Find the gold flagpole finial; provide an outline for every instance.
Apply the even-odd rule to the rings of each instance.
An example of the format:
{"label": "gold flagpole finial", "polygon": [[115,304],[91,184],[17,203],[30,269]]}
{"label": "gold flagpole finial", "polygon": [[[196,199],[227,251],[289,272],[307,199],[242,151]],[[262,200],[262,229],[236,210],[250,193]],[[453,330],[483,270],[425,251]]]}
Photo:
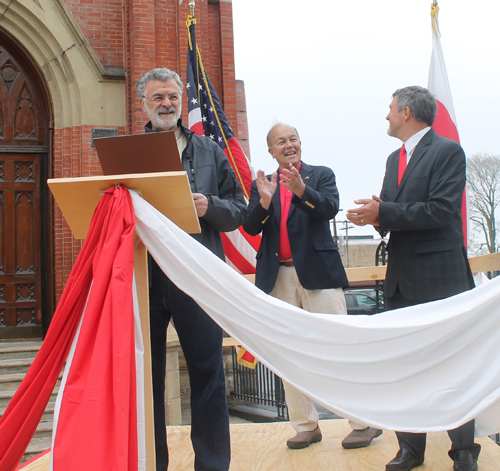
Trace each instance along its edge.
{"label": "gold flagpole finial", "polygon": [[439,27],[438,22],[438,17],[439,7],[437,1],[438,0],[434,0],[431,6],[431,15],[432,27],[437,37],[441,36],[440,35]]}
{"label": "gold flagpole finial", "polygon": [[[186,25],[189,31],[191,25],[196,25],[197,21],[194,15],[195,5],[195,0],[191,0],[189,1],[190,15],[187,16]],[[192,50],[191,33],[190,35],[190,32],[188,36],[189,40],[189,44],[190,50]]]}

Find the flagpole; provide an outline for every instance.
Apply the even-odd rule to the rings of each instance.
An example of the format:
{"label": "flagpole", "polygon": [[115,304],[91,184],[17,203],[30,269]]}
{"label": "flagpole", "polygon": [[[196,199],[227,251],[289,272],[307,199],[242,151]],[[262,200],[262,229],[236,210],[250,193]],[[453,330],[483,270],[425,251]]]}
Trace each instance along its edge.
{"label": "flagpole", "polygon": [[190,0],[189,3],[190,12],[190,16],[193,18],[195,18],[194,12],[195,6],[195,0]]}

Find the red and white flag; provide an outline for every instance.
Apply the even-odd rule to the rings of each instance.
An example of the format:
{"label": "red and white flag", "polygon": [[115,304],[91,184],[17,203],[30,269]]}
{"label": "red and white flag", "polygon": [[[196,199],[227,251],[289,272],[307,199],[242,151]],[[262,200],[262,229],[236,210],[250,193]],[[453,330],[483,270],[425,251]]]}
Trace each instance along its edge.
{"label": "red and white flag", "polygon": [[[428,89],[436,98],[438,105],[437,115],[433,127],[434,131],[439,135],[446,137],[460,143],[457,124],[448,77],[445,64],[444,57],[440,40],[440,34],[438,20],[439,7],[436,0],[431,7],[432,31],[433,45],[428,82]],[[467,203],[467,188],[465,188],[462,203],[462,215],[464,240],[466,248],[468,244],[468,226]]]}

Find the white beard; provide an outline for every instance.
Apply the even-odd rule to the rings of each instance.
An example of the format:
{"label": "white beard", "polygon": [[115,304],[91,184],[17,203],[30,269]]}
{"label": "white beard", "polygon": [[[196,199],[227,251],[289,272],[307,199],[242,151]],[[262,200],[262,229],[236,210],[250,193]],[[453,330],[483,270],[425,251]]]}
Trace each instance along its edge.
{"label": "white beard", "polygon": [[175,113],[171,113],[165,114],[159,113],[160,107],[156,110],[151,110],[147,105],[145,108],[148,117],[152,124],[153,129],[160,131],[168,131],[177,125],[177,122],[181,115],[182,110],[179,106]]}

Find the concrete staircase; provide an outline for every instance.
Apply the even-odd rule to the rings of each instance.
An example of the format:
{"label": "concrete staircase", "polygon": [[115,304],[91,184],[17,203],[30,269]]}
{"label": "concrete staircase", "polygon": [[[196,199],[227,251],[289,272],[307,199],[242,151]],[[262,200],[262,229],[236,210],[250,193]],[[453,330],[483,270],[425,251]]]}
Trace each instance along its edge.
{"label": "concrete staircase", "polygon": [[[0,341],[0,417],[2,416],[6,408],[24,377],[41,346],[42,340],[37,341]],[[61,375],[57,383],[44,414],[30,443],[23,458],[22,462],[26,461],[46,450],[51,447],[51,442],[54,408],[57,392],[58,392]]]}

